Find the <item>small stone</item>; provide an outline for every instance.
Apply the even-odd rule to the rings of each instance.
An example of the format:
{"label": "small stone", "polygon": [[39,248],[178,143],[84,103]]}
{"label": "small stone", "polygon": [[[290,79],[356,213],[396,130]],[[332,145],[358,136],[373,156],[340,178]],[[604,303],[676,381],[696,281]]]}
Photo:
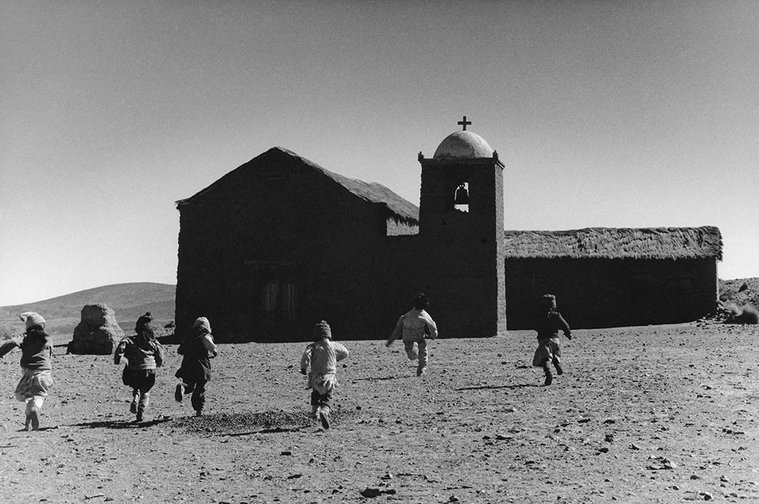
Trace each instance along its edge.
{"label": "small stone", "polygon": [[379,496],[382,492],[379,490],[381,489],[368,487],[358,493],[364,497],[369,498],[373,498]]}

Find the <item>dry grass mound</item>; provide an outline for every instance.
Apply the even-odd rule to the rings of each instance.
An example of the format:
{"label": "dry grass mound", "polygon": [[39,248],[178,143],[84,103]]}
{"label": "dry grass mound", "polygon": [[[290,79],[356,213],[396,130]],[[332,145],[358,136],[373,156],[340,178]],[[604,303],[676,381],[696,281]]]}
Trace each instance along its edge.
{"label": "dry grass mound", "polygon": [[720,309],[717,317],[729,323],[755,324],[759,323],[759,284],[759,278],[750,278],[748,279],[720,280]]}

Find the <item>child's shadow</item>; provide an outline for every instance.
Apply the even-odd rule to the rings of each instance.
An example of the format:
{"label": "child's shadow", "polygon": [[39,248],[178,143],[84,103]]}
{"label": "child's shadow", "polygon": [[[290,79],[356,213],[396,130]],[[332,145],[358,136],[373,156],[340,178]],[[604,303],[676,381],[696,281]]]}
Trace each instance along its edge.
{"label": "child's shadow", "polygon": [[80,427],[98,428],[119,429],[142,428],[150,427],[170,421],[172,418],[165,417],[147,421],[138,422],[135,420],[109,420],[90,422],[85,422],[77,424],[73,426]]}
{"label": "child's shadow", "polygon": [[25,427],[20,428],[17,432],[35,432],[51,430],[58,429],[58,426],[48,426],[46,427],[41,427],[35,430],[30,430]]}
{"label": "child's shadow", "polygon": [[541,385],[533,383],[521,383],[523,384],[500,385],[483,385],[477,386],[463,387],[455,389],[457,391],[475,390],[498,389],[515,389],[533,387],[540,387]]}

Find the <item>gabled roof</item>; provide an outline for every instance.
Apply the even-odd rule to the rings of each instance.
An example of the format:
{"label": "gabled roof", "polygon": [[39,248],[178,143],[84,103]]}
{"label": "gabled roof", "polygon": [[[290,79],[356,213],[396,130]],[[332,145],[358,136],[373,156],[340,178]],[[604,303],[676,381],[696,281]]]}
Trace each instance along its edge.
{"label": "gabled roof", "polygon": [[287,149],[279,147],[274,147],[225,175],[204,189],[189,198],[176,201],[177,209],[212,191],[221,184],[241,177],[248,165],[256,163],[266,157],[275,156],[280,156],[328,177],[357,197],[370,203],[383,205],[386,209],[388,218],[400,222],[411,224],[418,224],[419,209],[413,204],[379,183],[367,182],[357,179],[352,179],[327,170],[316,163],[298,155]]}
{"label": "gabled roof", "polygon": [[722,259],[722,239],[719,229],[713,226],[683,228],[590,228],[562,231],[505,231],[506,258],[579,258],[628,259],[684,259],[711,258]]}

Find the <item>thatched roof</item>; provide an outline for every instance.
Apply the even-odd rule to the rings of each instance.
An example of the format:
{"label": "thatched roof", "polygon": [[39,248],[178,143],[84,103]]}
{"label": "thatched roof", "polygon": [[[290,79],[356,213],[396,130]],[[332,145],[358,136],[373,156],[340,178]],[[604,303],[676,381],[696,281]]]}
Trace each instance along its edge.
{"label": "thatched roof", "polygon": [[315,169],[320,171],[325,175],[331,178],[355,195],[369,202],[384,205],[387,209],[391,219],[408,224],[418,224],[419,210],[417,206],[403,198],[385,186],[375,182],[366,182],[359,179],[352,179],[327,170],[312,162],[304,158],[300,158],[305,163],[310,164]]}
{"label": "thatched roof", "polygon": [[719,228],[711,226],[689,228],[590,228],[562,231],[505,231],[506,258],[577,258],[628,259],[680,259],[713,258],[722,259],[722,240]]}
{"label": "thatched roof", "polygon": [[416,206],[379,183],[367,182],[357,179],[352,179],[327,170],[316,163],[298,155],[287,149],[279,147],[274,147],[225,175],[204,189],[190,197],[176,202],[178,208],[193,201],[229,180],[237,180],[245,174],[248,169],[272,156],[281,157],[283,161],[298,163],[303,167],[314,170],[331,179],[357,197],[371,203],[385,206],[388,218],[401,223],[414,225],[418,223],[419,210]]}
{"label": "thatched roof", "polygon": [[[679,259],[712,258],[722,259],[722,240],[719,228],[712,226],[688,228],[590,228],[562,231],[504,231],[506,258],[592,258],[615,259]],[[346,177],[330,171],[311,161],[281,147],[274,147],[227,174],[189,198],[177,201],[178,208],[195,201],[222,184],[234,184],[249,176],[250,170],[260,163],[268,165],[298,165],[327,177],[357,197],[369,203],[381,205],[385,210],[387,219],[400,224],[388,230],[389,234],[414,234],[418,233],[419,213],[418,207],[379,183],[372,183]]]}

